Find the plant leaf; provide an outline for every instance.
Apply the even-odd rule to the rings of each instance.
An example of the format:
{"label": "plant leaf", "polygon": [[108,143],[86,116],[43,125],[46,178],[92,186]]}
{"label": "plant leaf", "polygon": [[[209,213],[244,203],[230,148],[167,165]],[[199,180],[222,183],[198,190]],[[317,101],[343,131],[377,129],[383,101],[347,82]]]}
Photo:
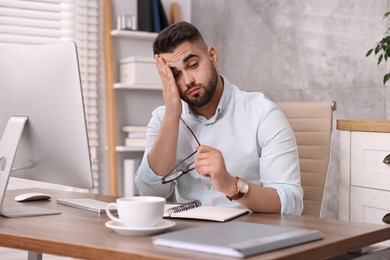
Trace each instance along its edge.
{"label": "plant leaf", "polygon": [[385,52],[384,59],[385,57],[385,61],[387,61],[387,58],[390,57],[390,48],[388,48]]}
{"label": "plant leaf", "polygon": [[380,50],[381,49],[381,45],[379,43],[375,48],[375,55],[377,55],[377,54]]}
{"label": "plant leaf", "polygon": [[367,58],[370,54],[371,56],[371,54],[373,50],[374,49],[370,49],[366,54],[366,56]]}
{"label": "plant leaf", "polygon": [[388,82],[390,78],[390,73],[384,75],[383,84],[386,84],[387,80]]}
{"label": "plant leaf", "polygon": [[384,19],[388,16],[390,15],[390,12],[387,12],[384,14],[384,18],[382,19]]}
{"label": "plant leaf", "polygon": [[378,66],[381,62],[383,58],[383,54],[381,54],[378,59],[378,64],[377,62]]}
{"label": "plant leaf", "polygon": [[385,47],[383,48],[388,48],[390,45],[390,36],[386,36],[388,37],[383,38],[382,42],[381,45],[382,43],[382,48]]}

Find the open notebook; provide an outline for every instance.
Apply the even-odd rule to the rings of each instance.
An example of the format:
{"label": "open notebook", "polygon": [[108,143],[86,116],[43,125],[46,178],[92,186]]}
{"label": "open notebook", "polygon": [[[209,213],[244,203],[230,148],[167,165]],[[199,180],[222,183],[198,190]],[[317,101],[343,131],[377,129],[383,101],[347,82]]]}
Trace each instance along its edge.
{"label": "open notebook", "polygon": [[224,222],[233,219],[250,212],[248,209],[234,208],[223,207],[213,206],[202,206],[199,201],[194,201],[189,203],[183,204],[166,204],[165,209],[164,218],[179,218],[194,219],[215,221],[220,222]]}

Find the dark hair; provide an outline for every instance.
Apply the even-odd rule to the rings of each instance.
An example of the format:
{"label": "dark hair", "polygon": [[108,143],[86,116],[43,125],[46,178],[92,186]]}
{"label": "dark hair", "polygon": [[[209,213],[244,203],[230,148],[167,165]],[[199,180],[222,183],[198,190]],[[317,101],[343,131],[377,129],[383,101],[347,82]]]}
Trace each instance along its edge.
{"label": "dark hair", "polygon": [[192,43],[199,42],[205,44],[201,34],[197,28],[193,25],[187,22],[183,21],[171,25],[167,27],[160,32],[156,38],[153,43],[153,50],[154,54],[169,53],[173,52],[175,48],[183,42],[188,41]]}

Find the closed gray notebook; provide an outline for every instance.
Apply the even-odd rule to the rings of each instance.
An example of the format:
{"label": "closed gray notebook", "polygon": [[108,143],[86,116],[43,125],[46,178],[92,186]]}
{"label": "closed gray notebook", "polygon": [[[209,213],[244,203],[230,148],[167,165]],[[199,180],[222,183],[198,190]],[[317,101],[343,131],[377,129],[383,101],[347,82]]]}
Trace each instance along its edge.
{"label": "closed gray notebook", "polygon": [[158,235],[153,237],[153,241],[155,245],[167,246],[176,248],[200,251],[208,253],[240,257],[245,257],[291,246],[325,238],[319,230],[310,230],[295,228],[236,221],[229,221],[231,222],[213,224],[204,226],[175,231]]}

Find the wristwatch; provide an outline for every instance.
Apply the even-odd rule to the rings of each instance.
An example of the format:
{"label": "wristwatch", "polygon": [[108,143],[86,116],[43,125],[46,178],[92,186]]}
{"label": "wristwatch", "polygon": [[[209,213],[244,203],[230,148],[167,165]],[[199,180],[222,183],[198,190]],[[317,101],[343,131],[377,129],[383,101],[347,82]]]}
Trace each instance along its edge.
{"label": "wristwatch", "polygon": [[236,185],[237,189],[236,194],[230,197],[226,195],[226,197],[230,200],[237,200],[241,198],[246,194],[249,192],[249,186],[247,182],[246,182],[242,179],[238,177],[236,177],[237,181],[236,180]]}

